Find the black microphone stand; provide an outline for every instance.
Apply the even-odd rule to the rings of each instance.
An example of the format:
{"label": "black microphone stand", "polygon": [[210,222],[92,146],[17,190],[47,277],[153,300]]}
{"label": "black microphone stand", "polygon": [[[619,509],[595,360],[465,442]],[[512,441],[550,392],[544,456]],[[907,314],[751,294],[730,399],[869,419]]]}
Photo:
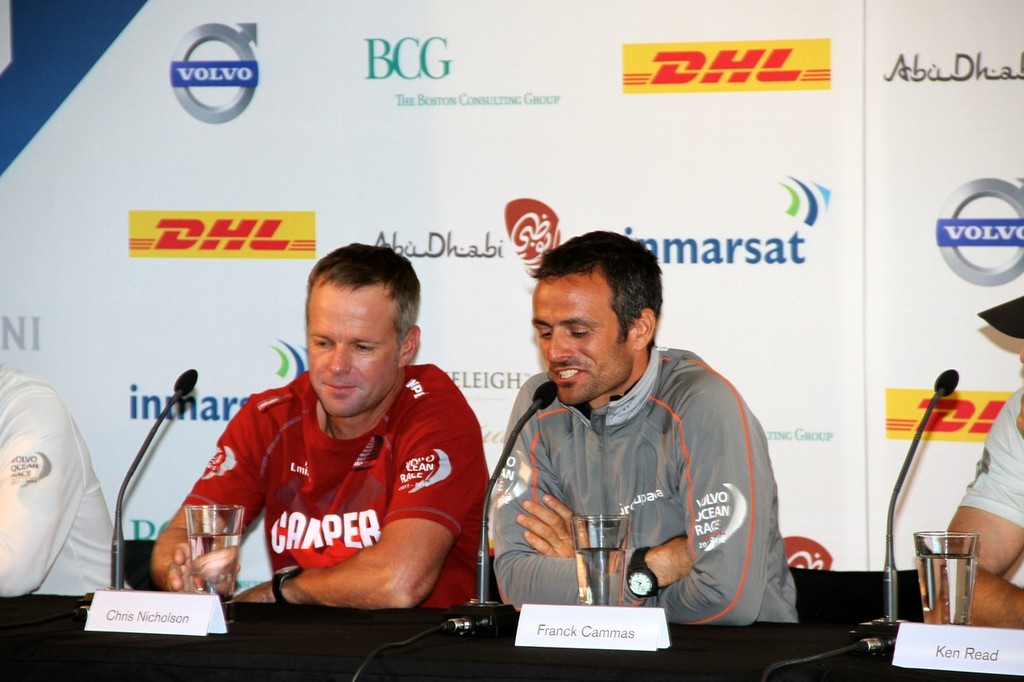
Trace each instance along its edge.
{"label": "black microphone stand", "polygon": [[898,576],[895,566],[893,532],[895,509],[898,497],[907,476],[923,433],[930,419],[933,410],[940,399],[954,391],[959,381],[959,374],[951,369],[943,372],[937,379],[934,387],[935,391],[928,405],[916,431],[893,490],[888,509],[886,531],[886,546],[885,565],[883,571],[883,594],[884,616],[871,622],[873,626],[878,626],[881,630],[890,632],[898,627],[897,616]]}
{"label": "black microphone stand", "polygon": [[122,590],[124,586],[125,567],[124,562],[124,542],[122,523],[122,514],[123,500],[128,484],[141,462],[153,439],[159,427],[176,404],[186,395],[192,391],[198,379],[198,373],[192,368],[180,375],[174,386],[175,392],[157,418],[128,470],[120,488],[115,503],[113,524],[114,530],[111,553],[112,587],[116,590]]}
{"label": "black microphone stand", "polygon": [[447,629],[442,631],[452,634],[462,634],[483,635],[495,637],[513,634],[518,624],[519,614],[513,605],[490,600],[490,556],[488,540],[488,518],[492,494],[507,460],[513,449],[521,431],[529,419],[538,411],[551,404],[557,393],[557,386],[549,380],[536,389],[531,405],[511,429],[500,457],[489,480],[484,497],[476,568],[477,582],[476,598],[467,603],[451,607],[445,615]]}

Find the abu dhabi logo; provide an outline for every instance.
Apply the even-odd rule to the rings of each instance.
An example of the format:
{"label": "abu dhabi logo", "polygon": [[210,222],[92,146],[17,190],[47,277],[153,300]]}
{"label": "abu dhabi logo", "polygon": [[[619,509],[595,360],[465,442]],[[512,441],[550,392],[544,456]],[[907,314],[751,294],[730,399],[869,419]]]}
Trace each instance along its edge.
{"label": "abu dhabi logo", "polygon": [[[791,176],[786,176],[798,187],[799,191],[790,185],[783,182],[778,183],[789,193],[790,203],[785,213],[796,218],[803,209],[804,215],[803,222],[809,227],[814,225],[819,218],[822,211],[827,210],[831,196],[831,190],[817,183],[810,183],[817,190],[817,194],[805,183],[798,179]],[[822,197],[820,203],[818,196]]]}
{"label": "abu dhabi logo", "polygon": [[[210,123],[222,123],[234,119],[244,111],[253,97],[259,78],[258,65],[249,44],[256,45],[256,24],[244,23],[236,30],[224,24],[204,24],[193,29],[186,34],[175,50],[170,67],[170,76],[175,95],[186,111],[198,120]],[[218,46],[225,47],[238,59],[194,59],[199,48],[213,56],[218,56]],[[233,95],[219,102],[213,90],[233,89]],[[195,93],[204,90],[208,101],[202,101]]]}
{"label": "abu dhabi logo", "polygon": [[[995,286],[1015,280],[1024,270],[1024,184],[1020,187],[1004,180],[985,178],[971,181],[954,190],[942,208],[941,217],[936,222],[936,240],[941,254],[953,272],[968,282],[983,286]],[[1015,218],[997,217],[968,217],[963,214],[970,205],[991,199],[1010,207],[1006,214],[1016,214]],[[989,216],[993,210],[992,202],[986,202],[980,206],[976,205],[974,213]],[[969,254],[975,258],[969,258],[964,249],[975,247]]]}
{"label": "abu dhabi logo", "polygon": [[819,570],[831,570],[833,561],[831,554],[821,543],[814,539],[800,536],[788,536],[783,539],[787,561],[790,567]]}
{"label": "abu dhabi logo", "polygon": [[301,350],[284,341],[278,339],[278,343],[283,347],[270,346],[278,355],[280,362],[278,370],[276,372],[277,376],[283,379],[293,380],[306,371],[306,363],[305,358],[307,354],[307,350],[304,346]]}
{"label": "abu dhabi logo", "polygon": [[531,268],[538,266],[544,253],[560,244],[559,220],[557,215],[546,203],[530,198],[518,198],[507,203],[505,209],[505,218],[506,230],[517,255]]}

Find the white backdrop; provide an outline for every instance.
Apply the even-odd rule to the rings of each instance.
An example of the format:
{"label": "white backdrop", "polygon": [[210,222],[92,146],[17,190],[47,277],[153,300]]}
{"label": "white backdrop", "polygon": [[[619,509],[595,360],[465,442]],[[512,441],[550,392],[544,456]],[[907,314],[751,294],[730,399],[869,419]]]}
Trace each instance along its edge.
{"label": "white backdrop", "polygon": [[[1023,6],[1016,2],[779,2],[766,5],[664,1],[457,2],[148,1],[141,8],[0,177],[0,362],[44,374],[65,394],[87,438],[111,505],[126,469],[152,422],[141,413],[145,396],[167,396],[181,370],[199,370],[198,400],[221,417],[171,422],[130,490],[125,512],[127,537],[148,537],[170,517],[214,450],[226,402],[292,379],[298,366],[288,347],[303,351],[304,282],[314,258],[351,241],[390,244],[409,253],[424,285],[419,360],[444,367],[464,389],[480,420],[491,465],[498,458],[511,402],[520,383],[541,368],[529,322],[531,285],[524,256],[507,233],[506,205],[520,198],[542,203],[561,240],[595,228],[623,232],[647,241],[663,260],[666,300],[658,341],[697,352],[736,384],[768,431],[791,562],[840,569],[882,568],[885,508],[912,433],[886,431],[887,420],[918,420],[939,371],[959,368],[963,405],[1003,399],[1020,384],[1017,343],[985,328],[975,312],[1020,294],[1019,280],[990,285],[966,281],[948,266],[935,242],[936,223],[961,185],[986,177],[1016,184],[1019,173]],[[971,476],[983,433],[968,434],[974,422],[923,444],[897,516],[898,565],[911,567],[910,531],[945,526]],[[154,215],[212,221],[244,214],[280,219],[295,239],[316,239],[306,258],[269,258],[251,248],[163,251],[128,239],[159,236]],[[800,81],[759,81],[759,71],[734,64],[715,85],[698,79],[680,93],[653,82],[632,60],[658,50],[707,56],[788,48]],[[207,123],[181,104],[169,79],[173,60],[258,64],[251,101],[229,121]],[[19,74],[19,21],[38,5],[13,0],[12,62],[0,83]],[[1013,78],[940,79],[967,60],[1013,74]],[[226,107],[242,88],[190,87],[189,93],[209,108]],[[188,57],[183,47],[209,24],[247,46],[251,59],[221,39],[199,43]],[[267,577],[258,537],[243,552],[246,582]],[[33,114],[12,98],[0,103],[0,133]],[[978,200],[972,217],[1014,218],[1006,202]],[[702,257],[680,260],[665,240],[694,240]],[[972,247],[971,258],[1013,259],[1014,247]],[[715,246],[740,243],[733,262],[715,262]],[[904,404],[886,399],[903,388]]]}

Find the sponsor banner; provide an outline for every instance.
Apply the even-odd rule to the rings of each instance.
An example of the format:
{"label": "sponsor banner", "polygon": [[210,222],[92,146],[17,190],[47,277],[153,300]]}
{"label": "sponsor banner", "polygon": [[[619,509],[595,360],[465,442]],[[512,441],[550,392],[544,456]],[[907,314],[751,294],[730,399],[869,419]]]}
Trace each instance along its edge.
{"label": "sponsor banner", "polygon": [[[259,82],[259,66],[251,47],[257,43],[257,24],[241,23],[237,28],[228,25],[211,23],[195,27],[184,36],[175,49],[170,66],[170,83],[176,97],[183,108],[196,119],[208,123],[225,123],[237,117],[249,106]],[[205,53],[219,54],[219,47],[238,58],[231,60],[198,58]],[[209,95],[211,90],[217,93],[228,92],[227,98]]]}
{"label": "sponsor banner", "polygon": [[[958,390],[938,401],[922,433],[922,439],[961,442],[983,442],[1000,410],[1012,393],[1008,392],[970,391]],[[930,390],[886,388],[886,435],[888,439],[912,440],[934,392]]]}
{"label": "sponsor banner", "polygon": [[136,258],[240,258],[263,259],[314,259],[316,255],[316,221],[314,212],[268,212],[248,211],[226,212],[200,211],[139,211],[129,211],[129,255]]}
{"label": "sponsor banner", "polygon": [[826,547],[817,539],[798,536],[788,536],[784,538],[784,543],[788,565],[792,567],[821,570],[833,570],[833,557]]}
{"label": "sponsor banner", "polygon": [[1024,185],[993,178],[983,178],[970,181],[953,191],[942,208],[941,217],[936,222],[936,242],[943,257],[950,269],[967,282],[983,286],[994,286],[1015,281],[1024,271]]}
{"label": "sponsor banner", "polygon": [[[0,74],[0,266],[7,286],[0,296],[0,363],[23,366],[55,381],[70,402],[109,498],[181,369],[195,366],[201,377],[192,401],[175,411],[134,484],[125,509],[127,535],[152,538],[204,470],[226,422],[251,393],[286,382],[299,361],[279,337],[301,346],[305,280],[317,252],[352,242],[387,244],[411,257],[422,284],[420,363],[436,363],[461,387],[479,419],[490,465],[496,462],[518,385],[543,368],[531,329],[531,269],[545,250],[587,230],[604,229],[641,239],[659,258],[666,290],[657,342],[696,351],[737,386],[768,433],[785,534],[815,540],[789,560],[843,570],[880,568],[885,506],[932,376],[954,366],[975,386],[1011,391],[1020,385],[1019,345],[988,330],[975,313],[1020,294],[1020,275],[1001,283],[976,268],[1017,269],[1021,198],[1016,146],[1023,3],[997,0],[822,3],[787,0],[760,9],[732,0],[709,4],[641,0],[627,4],[586,2],[482,4],[427,0],[413,13],[403,2],[380,0],[371,12],[351,12],[345,3],[317,3],[316,11],[298,12],[268,0],[251,0],[241,15],[168,0],[127,1],[119,19],[75,12],[81,36],[103,38],[93,57],[78,55],[43,4],[14,0],[9,64]],[[942,404],[935,425],[959,429],[925,434],[960,441],[923,446],[897,512],[897,533],[945,526],[973,473],[994,395],[960,391]],[[253,533],[243,548],[244,582],[269,576],[264,539]],[[887,387],[922,387],[889,406]],[[899,558],[909,566],[913,546],[902,541]],[[722,502],[703,512],[712,525]]]}
{"label": "sponsor banner", "polygon": [[707,92],[737,92],[791,90],[828,90],[831,86],[831,66],[830,39],[807,39],[719,42],[630,44],[623,46],[623,93],[630,94]]}

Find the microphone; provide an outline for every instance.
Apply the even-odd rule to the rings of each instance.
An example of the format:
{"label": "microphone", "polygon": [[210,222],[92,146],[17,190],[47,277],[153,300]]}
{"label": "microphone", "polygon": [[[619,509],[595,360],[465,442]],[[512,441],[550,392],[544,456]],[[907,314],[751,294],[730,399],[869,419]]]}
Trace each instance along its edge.
{"label": "microphone", "polygon": [[198,372],[194,369],[189,369],[180,375],[174,386],[174,393],[157,418],[130,467],[123,481],[116,499],[113,524],[114,528],[111,555],[112,587],[116,590],[122,590],[124,586],[125,567],[124,562],[124,540],[121,519],[124,496],[129,482],[140,464],[158,429],[169,413],[173,406],[194,389],[198,379]]}
{"label": "microphone", "polygon": [[886,531],[886,552],[883,576],[883,600],[885,613],[883,618],[874,622],[879,624],[892,625],[897,624],[897,573],[894,562],[893,524],[895,508],[898,496],[909,470],[920,440],[934,408],[941,398],[952,393],[957,387],[959,376],[957,370],[949,369],[940,374],[934,385],[934,393],[919,424],[896,482],[889,504]]}
{"label": "microphone", "polygon": [[535,391],[531,404],[509,432],[503,450],[490,478],[485,492],[476,567],[476,597],[468,603],[453,606],[445,616],[447,620],[444,632],[449,634],[499,636],[513,633],[518,623],[518,613],[512,605],[490,600],[490,555],[488,541],[488,518],[491,498],[494,488],[522,430],[529,419],[538,411],[550,405],[557,396],[557,386],[553,381],[543,382]]}

